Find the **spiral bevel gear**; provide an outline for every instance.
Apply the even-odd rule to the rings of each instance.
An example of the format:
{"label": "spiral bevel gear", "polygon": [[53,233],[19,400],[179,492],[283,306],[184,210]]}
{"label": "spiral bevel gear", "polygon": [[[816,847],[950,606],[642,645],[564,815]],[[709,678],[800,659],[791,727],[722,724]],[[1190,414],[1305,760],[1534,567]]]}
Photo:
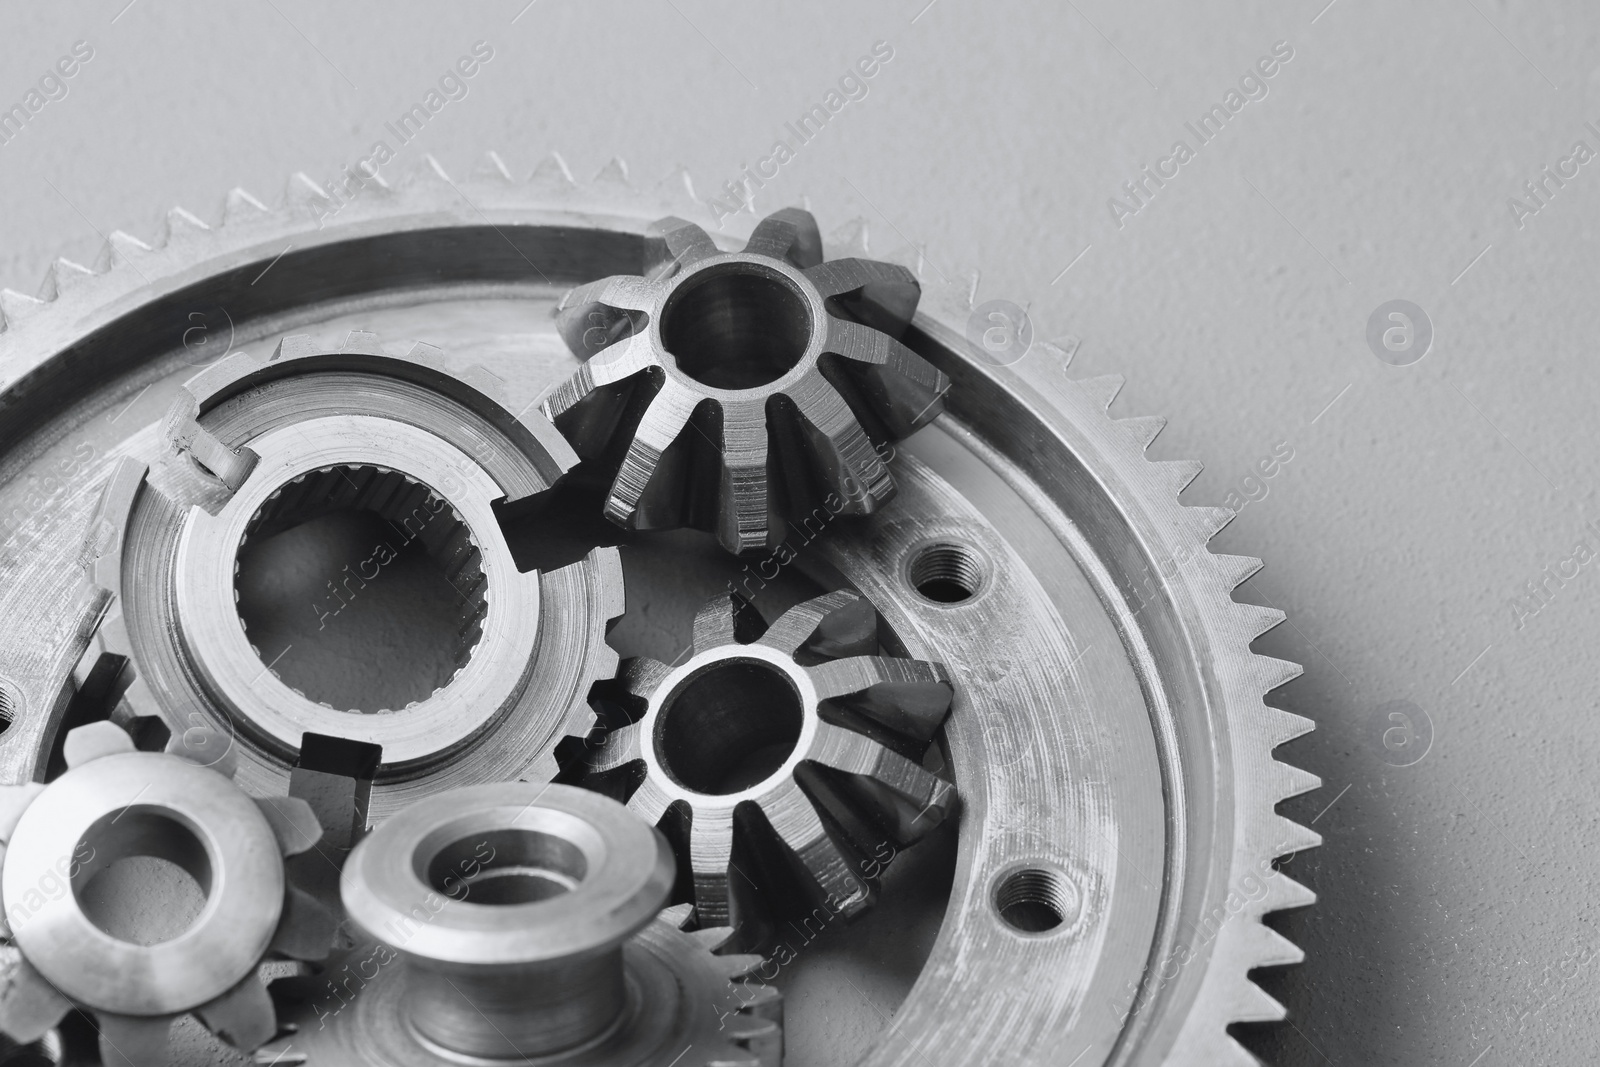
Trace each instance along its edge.
{"label": "spiral bevel gear", "polygon": [[633,530],[687,525],[712,530],[730,552],[758,550],[782,535],[782,518],[807,514],[825,503],[834,514],[868,515],[893,495],[894,481],[879,449],[938,416],[949,379],[899,341],[919,302],[920,284],[904,266],[858,258],[824,261],[818,228],[810,212],[789,208],[765,217],[739,253],[722,252],[698,225],[671,216],[656,223],[655,259],[644,276],[615,276],[578,287],[563,298],[556,323],[569,348],[588,362],[544,401],[544,409],[585,460],[593,460],[611,477],[604,507],[608,519]]}
{"label": "spiral bevel gear", "polygon": [[852,918],[871,905],[883,860],[924,837],[955,809],[955,786],[922,767],[921,760],[950,709],[952,686],[941,664],[879,655],[878,616],[869,601],[843,590],[797,604],[768,627],[747,600],[733,592],[707,602],[695,616],[692,655],[678,667],[641,657],[623,663],[616,683],[598,691],[632,721],[611,730],[588,759],[588,785],[625,795],[629,809],[668,832],[690,885],[697,913],[708,923],[738,923],[751,903],[739,900],[733,879],[736,846],[758,856],[765,894],[781,896],[796,881],[805,907],[825,905],[834,913]]}
{"label": "spiral bevel gear", "polygon": [[[0,834],[5,847],[1,877],[8,940],[0,948],[0,1030],[22,1044],[38,1040],[74,1008],[94,1014],[104,1064],[166,1067],[170,1029],[177,1018],[189,1012],[229,1044],[248,1052],[274,1037],[278,1020],[260,971],[264,959],[317,960],[327,956],[338,924],[333,909],[289,880],[284,859],[311,850],[323,832],[309,804],[293,797],[250,798],[223,774],[168,753],[139,752],[127,732],[104,720],[74,729],[65,738],[66,773],[48,785],[35,783],[0,788]],[[155,856],[187,870],[206,894],[206,904],[186,931],[157,943],[135,943],[107,931],[84,910],[80,895],[95,876],[125,858]]]}

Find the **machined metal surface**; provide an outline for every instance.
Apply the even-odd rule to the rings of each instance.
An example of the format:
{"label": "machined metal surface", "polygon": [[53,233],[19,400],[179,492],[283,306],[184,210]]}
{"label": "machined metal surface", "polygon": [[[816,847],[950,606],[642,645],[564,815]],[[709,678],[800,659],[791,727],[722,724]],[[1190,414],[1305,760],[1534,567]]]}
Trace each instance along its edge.
{"label": "machined metal surface", "polygon": [[893,494],[893,476],[878,449],[934,419],[949,380],[898,340],[916,308],[921,286],[906,267],[859,258],[825,261],[816,221],[808,212],[787,208],[762,220],[739,253],[723,252],[700,226],[672,216],[657,224],[646,275],[610,277],[575,289],[563,298],[556,324],[570,348],[587,361],[543,406],[583,456],[614,471],[604,504],[607,518],[633,529],[691,525],[713,530],[731,552],[755,551],[781,541],[783,516],[805,515],[825,501],[839,514],[868,514]]}
{"label": "machined metal surface", "polygon": [[[1251,653],[1249,643],[1282,616],[1229,598],[1259,561],[1211,554],[1204,545],[1232,512],[1177,503],[1198,464],[1149,462],[1143,454],[1162,420],[1108,418],[1119,381],[1068,378],[1067,354],[1042,343],[1022,362],[998,367],[965,339],[973,287],[925,292],[899,343],[951,382],[942,412],[912,437],[876,453],[897,486],[863,515],[823,500],[731,523],[713,507],[725,547],[775,546],[767,557],[694,556],[645,528],[620,534],[625,561],[670,560],[662,567],[629,566],[628,610],[610,636],[624,654],[673,662],[696,604],[736,590],[773,619],[815,597],[859,597],[876,609],[886,659],[944,664],[952,694],[935,750],[960,796],[952,852],[924,939],[907,937],[890,965],[864,951],[915,895],[891,884],[932,842],[887,864],[882,902],[850,925],[823,916],[782,937],[769,960],[784,1001],[789,1064],[1249,1063],[1228,1026],[1283,1014],[1248,974],[1299,956],[1261,917],[1311,899],[1274,861],[1318,840],[1273,807],[1316,783],[1270,754],[1311,724],[1261,700],[1298,668]],[[293,482],[305,469],[254,450],[251,433],[192,435],[183,419],[161,422],[193,372],[176,329],[191,308],[227,308],[236,347],[270,352],[285,334],[340,338],[353,329],[425,340],[450,379],[481,363],[533,411],[581,373],[561,332],[592,299],[566,293],[612,275],[660,279],[663,212],[696,218],[679,181],[640,195],[614,179],[574,187],[554,163],[519,185],[493,157],[483,181],[455,181],[429,160],[411,182],[348,203],[331,219],[299,181],[279,211],[234,193],[223,225],[200,229],[179,215],[160,249],[115,236],[112,270],[61,284],[48,305],[7,294],[0,351],[0,509],[12,547],[0,562],[0,675],[14,719],[0,742],[0,772],[19,783],[47,776],[59,726],[95,679],[79,669],[107,604],[81,568],[97,505],[124,455],[151,466],[168,450],[223,500],[273,468]],[[282,792],[290,762],[253,718],[243,718],[233,745],[247,787]],[[356,992],[341,1016],[397,1020],[402,987],[385,979]],[[392,457],[363,454],[347,461],[357,486],[419,478]],[[718,339],[739,320],[714,309],[743,296],[728,289],[694,321]],[[613,352],[646,336],[632,316],[601,318]],[[868,259],[863,228],[850,228],[828,246],[836,260]],[[446,753],[430,792],[482,767]],[[269,491],[234,530],[274,521]],[[192,740],[208,744],[220,719],[208,700]],[[30,486],[69,467],[75,472],[42,500]],[[601,634],[610,613],[586,612],[577,631]],[[797,687],[820,665],[779,666]],[[586,707],[560,732],[585,735]],[[737,639],[718,657],[752,655]],[[743,245],[717,237],[717,256]]]}

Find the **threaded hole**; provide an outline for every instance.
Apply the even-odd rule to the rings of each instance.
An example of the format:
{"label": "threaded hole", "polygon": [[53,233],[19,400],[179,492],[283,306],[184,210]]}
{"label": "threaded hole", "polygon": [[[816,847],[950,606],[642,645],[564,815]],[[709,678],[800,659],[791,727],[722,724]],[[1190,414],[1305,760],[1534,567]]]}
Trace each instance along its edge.
{"label": "threaded hole", "polygon": [[426,699],[449,683],[469,659],[481,636],[489,596],[480,552],[465,522],[443,497],[401,472],[370,465],[338,465],[309,472],[281,486],[261,506],[246,527],[235,569],[235,597],[249,640],[273,674],[312,700],[340,710],[371,712],[403,707]]}
{"label": "threaded hole", "polygon": [[908,566],[907,577],[913,588],[926,599],[941,603],[959,603],[969,600],[981,591],[986,577],[987,567],[984,559],[974,547],[952,542],[940,542],[927,545],[918,550]]}
{"label": "threaded hole", "polygon": [[1076,916],[1079,906],[1078,894],[1073,886],[1060,873],[1040,868],[1026,868],[1011,873],[1001,880],[995,893],[994,904],[1002,920],[1013,929],[1025,933],[1040,933],[1055,929]]}

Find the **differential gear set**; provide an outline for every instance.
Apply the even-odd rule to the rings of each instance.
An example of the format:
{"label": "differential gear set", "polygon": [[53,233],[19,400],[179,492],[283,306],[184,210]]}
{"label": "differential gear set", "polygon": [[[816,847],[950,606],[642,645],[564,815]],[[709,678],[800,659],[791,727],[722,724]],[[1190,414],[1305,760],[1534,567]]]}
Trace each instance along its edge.
{"label": "differential gear set", "polygon": [[467,180],[432,161],[329,212],[316,183],[296,175],[278,209],[235,189],[215,226],[177,209],[154,245],[115,232],[95,270],[60,261],[38,298],[0,291],[0,904],[0,1063],[399,1065],[473,1064],[678,1065],[1251,1064],[1229,1027],[1284,1015],[1249,972],[1301,958],[1262,916],[1313,901],[1279,863],[1319,839],[1274,808],[1318,783],[1271,752],[1312,725],[1262,700],[1299,670],[1249,648],[1282,614],[1230,598],[1260,562],[1205,548],[1233,513],[1177,502],[1200,466],[1144,457],[1163,420],[1109,416],[1121,380],[1069,378],[1069,354],[1043,341],[1003,366],[966,338],[979,278],[929,286],[915,249],[874,257],[861,222],[824,239],[811,212],[784,208],[737,236],[715,232],[683,173],[641,192],[618,163],[580,187],[554,157],[520,183],[492,152]]}

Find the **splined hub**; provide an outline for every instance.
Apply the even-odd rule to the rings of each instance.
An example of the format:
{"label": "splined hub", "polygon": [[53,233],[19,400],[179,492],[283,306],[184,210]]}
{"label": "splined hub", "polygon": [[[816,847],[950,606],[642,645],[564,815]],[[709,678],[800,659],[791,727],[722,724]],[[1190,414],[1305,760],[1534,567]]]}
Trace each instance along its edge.
{"label": "splined hub", "polygon": [[[268,360],[237,352],[189,382],[165,421],[166,450],[151,465],[126,457],[115,470],[90,535],[91,573],[110,601],[90,658],[121,656],[133,665],[118,714],[124,721],[158,717],[178,736],[221,750],[237,746],[242,779],[259,789],[281,791],[307,733],[357,741],[382,749],[371,809],[379,818],[406,799],[462,781],[554,777],[553,740],[593,721],[584,699],[590,683],[609,674],[616,659],[604,642],[604,627],[623,608],[616,550],[599,547],[577,563],[547,574],[519,568],[496,511],[546,491],[575,461],[568,446],[526,401],[514,404],[503,382],[479,368],[452,374],[440,350],[412,342],[385,349],[372,334],[352,333],[342,344],[325,346],[307,337],[287,337]],[[380,519],[380,537],[346,566],[312,608],[319,624],[312,639],[402,552],[415,545],[439,566],[452,594],[448,664],[436,687],[397,707],[339,707],[289,684],[273,669],[282,650],[258,646],[238,610],[240,561],[255,543],[339,508],[370,511]]]}

